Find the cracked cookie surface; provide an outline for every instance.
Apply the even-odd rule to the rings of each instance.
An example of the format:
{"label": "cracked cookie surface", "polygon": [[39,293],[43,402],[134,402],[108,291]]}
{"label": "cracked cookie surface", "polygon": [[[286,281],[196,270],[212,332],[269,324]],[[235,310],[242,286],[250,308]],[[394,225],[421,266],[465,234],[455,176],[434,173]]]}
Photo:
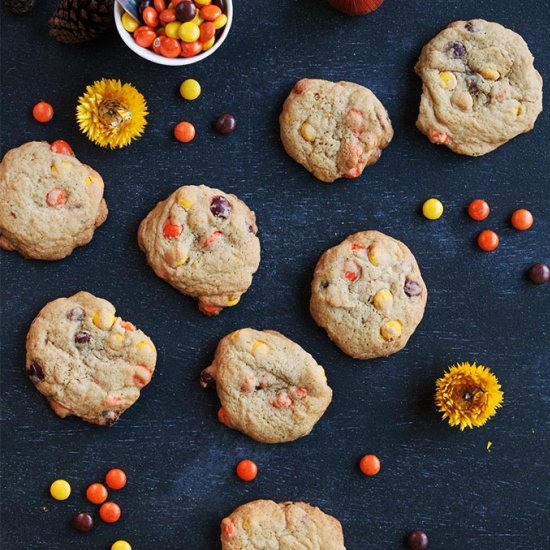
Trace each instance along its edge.
{"label": "cracked cookie surface", "polygon": [[389,355],[402,349],[422,319],[427,299],[427,290],[416,261],[410,250],[401,242],[377,231],[368,230],[351,235],[338,245],[326,251],[317,262],[311,286],[310,312],[317,324],[326,330],[328,335],[344,353],[358,359],[369,359]]}
{"label": "cracked cookie surface", "polygon": [[285,102],[279,119],[281,140],[287,153],[321,181],[329,183],[339,178],[355,178],[361,175],[365,167],[374,164],[380,157],[382,151],[390,142],[393,136],[393,129],[386,110],[376,96],[367,88],[357,84],[348,82],[333,82],[317,79],[302,79],[296,84]]}
{"label": "cracked cookie surface", "polygon": [[80,292],[68,298],[59,298],[44,306],[32,323],[27,338],[26,372],[36,387],[47,399],[54,412],[61,417],[75,415],[91,423],[103,425],[112,425],[120,415],[137,401],[141,389],[150,382],[155,368],[157,352],[151,339],[129,322],[115,316],[115,308],[111,303],[86,292]]}
{"label": "cracked cookie surface", "polygon": [[225,307],[232,307],[238,303],[242,294],[249,288],[260,261],[260,246],[254,212],[234,195],[202,185],[198,186],[188,185],[178,189],[165,200],[158,203],[140,224],[138,235],[139,246],[145,253],[149,264],[160,278],[165,280],[181,292],[198,300],[199,310],[208,315],[216,315]]}
{"label": "cracked cookie surface", "polygon": [[256,500],[240,506],[221,522],[221,536],[222,550],[345,550],[343,532],[340,522],[335,518],[323,512],[318,508],[303,502],[285,502],[279,503],[269,500]]}
{"label": "cracked cookie surface", "polygon": [[452,23],[429,42],[423,49],[415,68],[423,83],[423,88],[417,126],[433,143],[442,144],[457,153],[472,156],[483,155],[497,148],[516,136],[532,129],[539,114],[542,110],[542,78],[533,65],[533,57],[522,37],[516,33],[496,23],[476,19],[469,21],[457,21]]}
{"label": "cracked cookie surface", "polygon": [[103,195],[104,185],[101,176],[94,170],[72,156],[51,151],[48,142],[30,142],[7,152],[0,164],[0,191],[2,198],[0,205],[0,247],[7,250],[15,250],[28,259],[59,260],[71,254],[75,248],[86,244],[92,239],[95,229],[105,221],[108,211]]}
{"label": "cracked cookie surface", "polygon": [[216,388],[222,406],[217,416],[221,422],[263,443],[278,443],[291,441],[309,434],[332,400],[332,391],[328,385],[323,368],[303,348],[276,331],[245,328],[227,335],[219,342],[213,362],[201,375],[201,386]]}

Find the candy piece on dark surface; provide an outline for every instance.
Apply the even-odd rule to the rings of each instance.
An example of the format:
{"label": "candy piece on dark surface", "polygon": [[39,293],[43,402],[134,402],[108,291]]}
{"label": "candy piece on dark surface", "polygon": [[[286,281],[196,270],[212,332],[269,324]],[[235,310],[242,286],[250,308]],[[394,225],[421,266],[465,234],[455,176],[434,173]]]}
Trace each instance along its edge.
{"label": "candy piece on dark surface", "polygon": [[542,284],[550,282],[550,267],[543,263],[536,263],[529,268],[528,272],[528,276],[531,281],[535,284]]}
{"label": "candy piece on dark surface", "polygon": [[36,383],[44,379],[45,376],[43,370],[42,366],[36,361],[32,361],[27,369],[27,374],[32,381]]}
{"label": "candy piece on dark surface", "polygon": [[421,285],[417,282],[411,279],[407,279],[404,286],[404,291],[407,296],[412,297],[418,296],[422,293],[422,289]]}
{"label": "candy piece on dark surface", "polygon": [[464,46],[461,42],[449,42],[447,45],[447,51],[451,54],[453,58],[458,59],[460,59],[464,57],[466,53],[466,50]]}
{"label": "candy piece on dark surface", "polygon": [[71,521],[71,524],[73,528],[81,532],[89,532],[93,527],[93,519],[90,514],[81,512],[74,515]]}
{"label": "candy piece on dark surface", "polygon": [[225,197],[221,196],[215,196],[211,201],[210,209],[213,215],[223,219],[227,219],[231,213],[232,207],[229,201]]}
{"label": "candy piece on dark surface", "polygon": [[75,341],[77,344],[81,344],[88,343],[91,339],[91,335],[89,332],[85,331],[81,331],[75,334]]}
{"label": "candy piece on dark surface", "polygon": [[218,132],[222,134],[227,134],[231,133],[235,131],[237,127],[237,122],[234,116],[230,114],[222,114],[216,119],[215,123],[215,127]]}
{"label": "candy piece on dark surface", "polygon": [[79,307],[75,307],[68,311],[66,315],[67,319],[75,321],[80,321],[84,319],[85,315],[85,313],[83,309]]}
{"label": "candy piece on dark surface", "polygon": [[201,372],[200,379],[200,385],[204,388],[213,388],[216,386],[216,382],[214,378],[208,373],[206,369]]}
{"label": "candy piece on dark surface", "polygon": [[426,534],[422,531],[417,530],[411,532],[407,535],[406,542],[407,547],[411,550],[426,550],[428,547],[428,538]]}

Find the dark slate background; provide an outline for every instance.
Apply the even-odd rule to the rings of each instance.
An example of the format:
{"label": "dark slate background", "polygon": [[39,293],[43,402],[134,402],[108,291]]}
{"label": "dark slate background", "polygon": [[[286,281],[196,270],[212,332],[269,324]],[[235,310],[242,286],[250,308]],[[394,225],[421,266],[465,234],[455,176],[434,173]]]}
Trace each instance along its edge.
{"label": "dark slate background", "polygon": [[[127,539],[135,549],[219,549],[219,521],[235,507],[252,499],[306,500],[341,520],[349,550],[399,548],[408,530],[421,527],[430,535],[430,549],[549,549],[550,348],[549,327],[550,285],[536,287],[525,279],[525,269],[536,260],[550,263],[549,104],[532,131],[482,158],[462,157],[430,144],[414,127],[421,87],[412,69],[422,45],[452,20],[479,17],[500,22],[526,38],[542,76],[550,79],[550,12],[548,0],[481,2],[477,0],[388,1],[375,13],[358,19],[339,15],[322,0],[237,1],[234,24],[226,44],[208,60],[187,68],[160,67],[141,59],[125,47],[115,32],[92,45],[61,45],[48,37],[46,23],[57,2],[40,1],[31,14],[21,19],[1,11],[1,153],[30,140],[67,139],[80,159],[102,172],[110,215],[91,243],[62,262],[26,261],[14,253],[2,253],[2,531],[3,549],[108,549],[117,538]],[[159,349],[157,372],[138,403],[111,429],[95,427],[76,419],[59,420],[24,375],[25,337],[30,322],[46,302],[83,289],[105,298],[153,338]],[[404,351],[387,359],[360,362],[341,354],[308,314],[309,284],[319,254],[354,231],[376,228],[406,242],[417,257],[430,293],[424,320]],[[263,259],[252,286],[238,306],[213,319],[201,315],[193,302],[153,275],[135,241],[139,221],[160,200],[182,184],[203,182],[237,194],[258,214]],[[218,423],[216,394],[203,391],[196,382],[222,336],[242,326],[278,329],[308,349],[325,368],[335,396],[331,407],[310,436],[293,443],[273,446],[260,445]],[[278,113],[293,83],[303,76],[350,80],[370,87],[388,108],[396,136],[378,163],[357,180],[322,185],[286,155],[278,137]],[[145,136],[123,151],[101,150],[80,135],[73,117],[77,98],[87,84],[106,76],[133,82],[148,100],[151,112]],[[494,369],[505,391],[505,406],[484,428],[462,433],[441,421],[433,406],[434,383],[448,365],[461,360],[478,361]],[[83,498],[84,488],[115,465],[127,470],[129,486],[114,497],[123,508],[122,520],[84,535],[71,530],[67,523],[75,511],[96,511]],[[239,118],[238,132],[228,137],[217,136],[210,127],[215,115],[229,111]],[[509,215],[518,207],[528,207],[535,215],[534,229],[520,234],[509,226]],[[426,222],[419,213],[421,203],[430,196],[440,197],[447,211],[438,222]],[[259,463],[260,476],[246,485],[233,475],[234,465],[245,456]],[[492,206],[491,218],[480,224],[467,219],[465,205],[480,196]],[[475,235],[487,226],[501,235],[499,250],[488,254],[475,248]],[[357,460],[366,452],[380,455],[383,470],[376,478],[365,478],[357,469]],[[198,78],[204,89],[199,101],[185,103],[178,95],[178,84],[186,77]],[[53,122],[42,126],[31,119],[32,105],[45,98],[57,109]],[[172,127],[182,119],[195,122],[198,137],[189,145],[172,139]],[[67,502],[53,502],[46,489],[58,477],[69,479],[74,493]]]}

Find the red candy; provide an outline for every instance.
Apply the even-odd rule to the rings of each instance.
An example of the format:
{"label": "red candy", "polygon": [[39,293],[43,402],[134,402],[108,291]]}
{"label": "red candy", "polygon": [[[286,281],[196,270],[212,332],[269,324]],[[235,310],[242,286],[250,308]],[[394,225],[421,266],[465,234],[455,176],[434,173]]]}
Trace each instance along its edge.
{"label": "red candy", "polygon": [[485,219],[489,216],[490,208],[487,202],[481,199],[476,199],[471,202],[468,207],[468,213],[471,218],[476,221],[481,221]]}
{"label": "red candy", "polygon": [[75,156],[73,150],[67,142],[63,140],[57,140],[52,142],[50,146],[50,150],[55,153],[68,155],[71,156]]}
{"label": "red candy", "polygon": [[199,41],[189,42],[191,43],[183,42],[181,44],[181,54],[180,52],[181,57],[192,57],[198,54],[202,51],[202,46]]}
{"label": "red candy", "polygon": [[140,26],[134,31],[133,36],[135,41],[138,45],[142,47],[149,48],[153,43],[156,37],[156,34],[154,30],[147,26]]}
{"label": "red candy", "polygon": [[181,233],[183,229],[182,225],[172,223],[170,219],[167,219],[163,226],[163,233],[164,237],[170,239],[174,239],[178,238]]}
{"label": "red candy", "polygon": [[209,22],[203,22],[200,26],[200,36],[199,41],[202,43],[208,42],[215,34],[216,29],[213,23]]}
{"label": "red candy", "polygon": [[159,22],[159,14],[154,7],[146,7],[142,13],[142,18],[145,24],[149,27],[154,27],[158,26]]}
{"label": "red candy", "polygon": [[176,39],[167,37],[161,37],[165,39],[161,41],[159,50],[161,55],[168,58],[174,58],[180,56],[181,50],[180,41]]}
{"label": "red candy", "polygon": [[477,241],[479,248],[485,251],[493,251],[498,247],[499,243],[499,239],[498,235],[494,232],[490,230],[483,230],[478,236]]}

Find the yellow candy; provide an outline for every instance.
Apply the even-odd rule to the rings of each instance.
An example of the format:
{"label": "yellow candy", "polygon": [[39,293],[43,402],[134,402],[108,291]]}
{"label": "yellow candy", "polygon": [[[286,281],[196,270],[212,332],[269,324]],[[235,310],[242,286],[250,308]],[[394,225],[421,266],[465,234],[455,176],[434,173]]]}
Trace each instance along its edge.
{"label": "yellow candy", "polygon": [[110,335],[109,340],[110,343],[112,348],[118,349],[122,348],[124,344],[124,338],[122,334],[118,333],[115,333]]}
{"label": "yellow candy", "polygon": [[59,501],[65,500],[70,497],[71,491],[71,486],[67,481],[62,479],[58,479],[51,484],[50,489],[50,493],[53,498]]}
{"label": "yellow candy", "polygon": [[256,341],[252,346],[251,351],[253,351],[262,346],[266,346],[267,348],[267,344],[265,342],[261,341]]}
{"label": "yellow candy", "polygon": [[368,258],[371,264],[375,266],[379,266],[379,255],[374,247],[370,247],[368,251]]}
{"label": "yellow candy", "polygon": [[309,123],[307,121],[302,124],[302,125],[300,129],[300,132],[302,136],[305,140],[309,142],[313,142],[315,140],[316,136],[316,131],[314,127]]}
{"label": "yellow candy", "polygon": [[201,87],[198,81],[193,79],[187,79],[181,83],[179,90],[182,97],[187,100],[195,100],[200,96],[201,92]]}
{"label": "yellow candy", "polygon": [[241,330],[236,330],[238,331],[234,331],[231,335],[231,339],[234,341],[239,337],[240,331]]}
{"label": "yellow candy", "polygon": [[98,328],[102,329],[107,330],[111,328],[115,321],[115,316],[111,314],[106,310],[96,310],[93,316],[92,321]]}
{"label": "yellow candy", "polygon": [[227,23],[227,19],[228,20],[226,15],[222,13],[222,14],[217,17],[214,21],[213,23],[216,30],[223,28]]}
{"label": "yellow candy", "polygon": [[495,81],[499,79],[501,74],[497,71],[493,69],[488,68],[486,69],[481,70],[479,74],[488,80]]}
{"label": "yellow candy", "polygon": [[181,23],[177,21],[175,21],[168,23],[165,27],[165,35],[171,38],[178,38],[178,32],[179,28],[181,25]]}
{"label": "yellow candy", "polygon": [[228,301],[227,306],[227,307],[231,307],[237,305],[239,303],[240,299],[240,297],[238,297],[232,300]]}
{"label": "yellow candy", "polygon": [[197,41],[200,36],[200,30],[198,25],[193,22],[185,22],[180,26],[178,31],[178,35],[183,41],[188,43]]}
{"label": "yellow candy", "polygon": [[327,381],[327,377],[325,371],[321,366],[320,369],[321,367],[321,372],[323,377],[325,381]]}
{"label": "yellow candy", "polygon": [[86,186],[87,185],[90,185],[93,181],[92,177],[90,176],[88,176],[85,181]]}
{"label": "yellow candy", "polygon": [[138,28],[139,24],[139,22],[135,20],[132,16],[125,12],[122,16],[121,21],[123,28],[127,31],[131,33],[132,33]]}
{"label": "yellow candy", "polygon": [[51,172],[53,175],[57,175],[58,174],[58,170],[55,164],[52,163],[51,166]]}
{"label": "yellow candy", "polygon": [[517,117],[522,113],[522,109],[521,105],[519,105],[511,109],[512,114],[516,116]]}
{"label": "yellow candy", "polygon": [[147,347],[151,349],[154,349],[154,346],[149,342],[145,340],[140,340],[136,345],[138,348],[139,349],[143,347]]}
{"label": "yellow candy", "polygon": [[391,320],[386,323],[381,327],[380,332],[382,337],[387,340],[392,340],[396,339],[401,335],[402,329],[402,323],[397,320]]}
{"label": "yellow candy", "polygon": [[457,83],[456,75],[449,71],[439,72],[439,77],[441,81],[443,89],[447,89],[452,90],[456,87]]}
{"label": "yellow candy", "polygon": [[373,304],[377,310],[383,310],[390,309],[393,304],[393,296],[391,292],[387,289],[382,289],[376,293],[373,299]]}
{"label": "yellow candy", "polygon": [[189,256],[186,256],[179,259],[174,263],[174,267],[176,268],[184,265],[188,262],[189,258]]}
{"label": "yellow candy", "polygon": [[123,540],[118,540],[111,546],[111,550],[131,550],[131,545],[127,542]]}
{"label": "yellow candy", "polygon": [[214,45],[216,38],[214,35],[211,39],[206,42],[205,41],[202,45],[202,50],[205,51],[209,50]]}
{"label": "yellow candy", "polygon": [[195,16],[190,22],[200,27],[200,26],[204,21],[204,19],[200,17],[199,12],[200,11],[197,11]]}
{"label": "yellow candy", "polygon": [[427,219],[431,220],[435,220],[439,219],[442,215],[444,211],[443,204],[439,200],[434,198],[430,198],[424,202],[422,209],[423,214]]}
{"label": "yellow candy", "polygon": [[192,205],[193,204],[190,200],[180,196],[178,199],[178,204],[186,209],[189,209]]}
{"label": "yellow candy", "polygon": [[202,6],[211,4],[211,0],[195,0],[195,3]]}

